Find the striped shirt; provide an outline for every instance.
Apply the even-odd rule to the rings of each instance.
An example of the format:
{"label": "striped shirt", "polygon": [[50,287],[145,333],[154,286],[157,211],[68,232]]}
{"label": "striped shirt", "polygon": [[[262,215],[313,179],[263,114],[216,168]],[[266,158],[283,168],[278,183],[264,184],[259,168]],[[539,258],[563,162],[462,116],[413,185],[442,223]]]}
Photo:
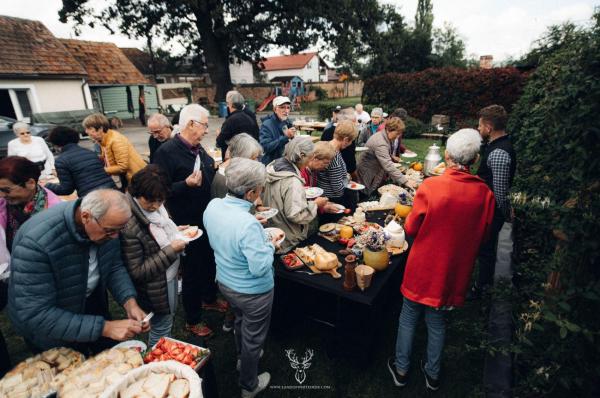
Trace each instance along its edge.
{"label": "striped shirt", "polygon": [[347,170],[346,165],[339,151],[338,151],[326,170],[319,172],[317,176],[317,186],[323,189],[324,193],[323,195],[329,198],[338,198],[343,196],[345,187],[348,183]]}
{"label": "striped shirt", "polygon": [[487,160],[487,164],[491,171],[493,176],[493,192],[498,206],[507,220],[510,220],[511,207],[510,200],[508,195],[510,187],[510,182],[511,178],[510,174],[511,158],[508,152],[502,149],[497,148],[490,153]]}

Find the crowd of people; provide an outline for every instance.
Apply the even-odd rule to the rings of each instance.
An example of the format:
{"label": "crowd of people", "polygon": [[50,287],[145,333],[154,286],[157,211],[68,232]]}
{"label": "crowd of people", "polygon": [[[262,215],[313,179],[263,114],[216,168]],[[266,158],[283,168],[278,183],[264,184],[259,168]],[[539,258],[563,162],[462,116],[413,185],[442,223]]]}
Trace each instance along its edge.
{"label": "crowd of people", "polygon": [[[163,114],[148,117],[150,161],[147,165],[126,136],[115,130],[103,114],[90,115],[82,122],[86,132],[100,146],[100,155],[79,146],[79,133],[67,127],[55,127],[48,139],[60,153],[55,162],[48,148],[31,140],[26,123],[14,124],[18,142],[0,164],[0,257],[10,263],[10,283],[0,283],[0,293],[14,327],[34,353],[56,346],[71,346],[88,355],[147,331],[149,345],[170,334],[180,292],[187,331],[205,338],[215,332],[205,321],[204,310],[224,313],[223,331],[234,330],[241,397],[253,397],[268,386],[271,375],[257,371],[269,327],[274,294],[274,254],[287,252],[317,230],[318,224],[333,219],[341,206],[352,209],[388,181],[411,188],[417,188],[393,165],[401,151],[406,112],[401,108],[388,117],[377,107],[368,115],[359,103],[355,109],[338,107],[320,143],[299,134],[289,118],[291,102],[286,96],[273,99],[273,113],[263,118],[260,128],[240,93],[233,91],[226,95],[230,113],[216,138],[224,160],[219,166],[200,143],[208,131],[209,110],[194,103],[181,109],[176,129]],[[423,366],[428,388],[437,390],[445,330],[445,312],[464,303],[475,260],[480,253],[480,277],[472,292],[475,296],[493,283],[495,241],[502,223],[511,220],[508,192],[515,169],[515,156],[506,133],[506,112],[497,104],[481,110],[479,130],[463,129],[449,137],[445,155],[447,170],[442,176],[427,179],[416,192],[414,207],[405,224],[406,233],[414,237],[401,290],[404,296],[395,355],[387,363],[396,385],[405,385],[410,364],[412,340],[419,314],[424,312],[428,331],[427,359]],[[109,314],[107,290],[126,313],[126,319],[113,320]],[[482,138],[490,142],[484,145],[478,177],[471,174],[471,167],[478,161]],[[199,236],[191,240],[180,233],[190,226],[200,226]],[[279,227],[285,234],[285,241],[264,232],[264,227]],[[54,167],[59,183],[48,183],[39,178]],[[324,195],[313,199],[307,198],[305,187],[320,187]],[[351,178],[365,185],[362,193],[346,188]],[[0,343],[3,371],[10,366],[5,345]],[[62,202],[57,196],[77,191],[78,199]],[[267,220],[259,212],[273,207],[279,213]],[[367,148],[357,164],[355,152],[357,142]],[[155,314],[150,323],[142,321],[150,311]]]}

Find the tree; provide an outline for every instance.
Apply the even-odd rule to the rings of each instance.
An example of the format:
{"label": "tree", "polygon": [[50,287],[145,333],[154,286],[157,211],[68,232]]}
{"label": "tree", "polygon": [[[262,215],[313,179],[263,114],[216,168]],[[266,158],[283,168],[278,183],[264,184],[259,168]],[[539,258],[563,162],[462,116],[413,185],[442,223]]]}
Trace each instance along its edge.
{"label": "tree", "polygon": [[465,58],[465,45],[458,32],[451,24],[446,22],[443,28],[436,28],[433,32],[433,64],[437,67],[467,67],[467,61]]}
{"label": "tree", "polygon": [[152,43],[147,37],[154,37],[163,41],[175,40],[184,45],[189,54],[201,54],[211,79],[217,86],[215,101],[223,101],[227,91],[232,87],[229,66],[235,60],[260,61],[262,52],[273,46],[288,48],[293,54],[305,49],[319,40],[334,49],[337,39],[349,44],[351,35],[355,35],[370,24],[369,20],[359,23],[358,12],[364,10],[374,10],[378,8],[376,0],[334,0],[325,2],[318,0],[307,0],[300,2],[293,0],[249,1],[241,0],[109,0],[103,9],[96,11],[89,6],[89,0],[63,0],[63,6],[59,13],[61,22],[73,21],[78,25],[86,24],[93,26],[99,23],[113,31],[115,25],[123,33],[136,38],[146,38],[150,48]]}

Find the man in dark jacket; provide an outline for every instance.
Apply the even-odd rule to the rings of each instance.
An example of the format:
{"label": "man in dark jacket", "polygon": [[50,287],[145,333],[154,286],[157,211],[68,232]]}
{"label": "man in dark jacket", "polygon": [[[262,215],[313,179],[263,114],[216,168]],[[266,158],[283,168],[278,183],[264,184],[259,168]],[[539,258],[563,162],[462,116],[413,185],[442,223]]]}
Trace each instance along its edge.
{"label": "man in dark jacket", "polygon": [[150,163],[152,163],[153,157],[160,146],[165,142],[171,138],[172,130],[171,124],[166,116],[160,113],[156,113],[151,115],[147,123],[148,131],[150,135],[148,142],[150,152],[149,157]]}
{"label": "man in dark jacket", "polygon": [[225,158],[225,154],[228,146],[227,144],[231,138],[240,133],[247,133],[257,140],[259,139],[259,131],[255,118],[254,120],[244,111],[245,103],[244,97],[238,91],[231,91],[227,93],[226,100],[229,114],[222,126],[219,134],[216,139],[216,144],[221,149],[223,161]]}
{"label": "man in dark jacket", "polygon": [[267,117],[263,118],[259,133],[259,143],[263,146],[264,152],[262,159],[263,164],[269,164],[271,161],[281,157],[285,146],[289,140],[293,139],[296,133],[296,130],[290,120],[288,119],[291,108],[291,102],[288,97],[278,96],[272,101],[274,113]]}
{"label": "man in dark jacket", "polygon": [[[55,347],[70,346],[80,350],[97,352],[109,346],[104,338],[121,341],[131,339],[137,334],[149,330],[149,326],[141,322],[146,315],[137,304],[135,289],[120,256],[119,242],[116,238],[131,216],[131,211],[125,196],[117,190],[94,190],[83,199],[57,205],[34,216],[22,225],[17,234],[13,245],[9,291],[8,313],[17,332],[21,335],[35,352]],[[107,321],[108,305],[105,292],[107,287],[115,299],[126,311],[128,320]]]}
{"label": "man in dark jacket", "polygon": [[56,158],[55,167],[60,183],[51,183],[45,184],[45,187],[58,195],[71,195],[76,189],[78,197],[83,197],[93,190],[103,188],[116,188],[112,178],[105,172],[103,163],[95,153],[78,145],[79,139],[79,133],[73,129],[68,127],[58,126],[50,132],[48,139],[55,147],[60,149],[61,154]]}
{"label": "man in dark jacket", "polygon": [[[154,163],[160,166],[168,175],[171,182],[171,195],[165,204],[176,224],[202,226],[204,211],[211,198],[210,189],[215,172],[214,161],[206,152],[200,143],[208,128],[208,110],[197,104],[189,104],[181,110],[179,124],[181,132],[160,147],[154,158]],[[190,332],[203,337],[211,334],[212,330],[202,321],[202,308],[223,312],[227,310],[227,303],[216,299],[217,287],[215,282],[216,268],[213,252],[208,241],[207,235],[203,234],[200,238],[190,242],[182,259],[182,299],[187,323],[186,327]]]}

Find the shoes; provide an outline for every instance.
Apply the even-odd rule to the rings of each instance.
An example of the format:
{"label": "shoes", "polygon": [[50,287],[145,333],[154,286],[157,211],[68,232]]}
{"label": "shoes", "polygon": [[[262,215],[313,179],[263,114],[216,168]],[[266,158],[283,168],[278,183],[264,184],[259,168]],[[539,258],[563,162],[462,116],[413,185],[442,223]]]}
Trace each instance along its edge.
{"label": "shoes", "polygon": [[271,375],[267,372],[265,372],[259,375],[258,376],[258,384],[256,388],[252,391],[248,391],[243,389],[241,391],[241,397],[244,398],[252,398],[256,396],[257,394],[266,389],[270,381]]}
{"label": "shoes", "polygon": [[232,331],[234,327],[235,315],[232,313],[227,312],[225,316],[223,325],[222,326],[222,330],[227,333]]}
{"label": "shoes", "polygon": [[200,337],[205,337],[209,336],[214,332],[204,323],[198,323],[200,324],[192,325],[186,324],[185,329],[186,327],[186,330]]}
{"label": "shoes", "polygon": [[213,303],[207,304],[208,303],[203,303],[202,305],[202,309],[212,311],[225,312],[229,309],[229,305],[226,301],[218,299]]}
{"label": "shoes", "polygon": [[[236,370],[239,372],[241,368],[241,359],[237,359],[236,366]],[[259,358],[262,358],[264,354],[264,350],[262,348],[259,355]]]}
{"label": "shoes", "polygon": [[395,358],[393,357],[389,357],[387,361],[387,366],[392,376],[394,384],[399,387],[403,387],[407,384],[408,378],[408,374],[401,375],[398,371],[395,365]]}
{"label": "shoes", "polygon": [[433,391],[437,391],[439,388],[440,384],[439,379],[435,379],[428,375],[425,369],[425,363],[422,359],[421,362],[421,369],[425,377],[426,387],[428,389]]}

